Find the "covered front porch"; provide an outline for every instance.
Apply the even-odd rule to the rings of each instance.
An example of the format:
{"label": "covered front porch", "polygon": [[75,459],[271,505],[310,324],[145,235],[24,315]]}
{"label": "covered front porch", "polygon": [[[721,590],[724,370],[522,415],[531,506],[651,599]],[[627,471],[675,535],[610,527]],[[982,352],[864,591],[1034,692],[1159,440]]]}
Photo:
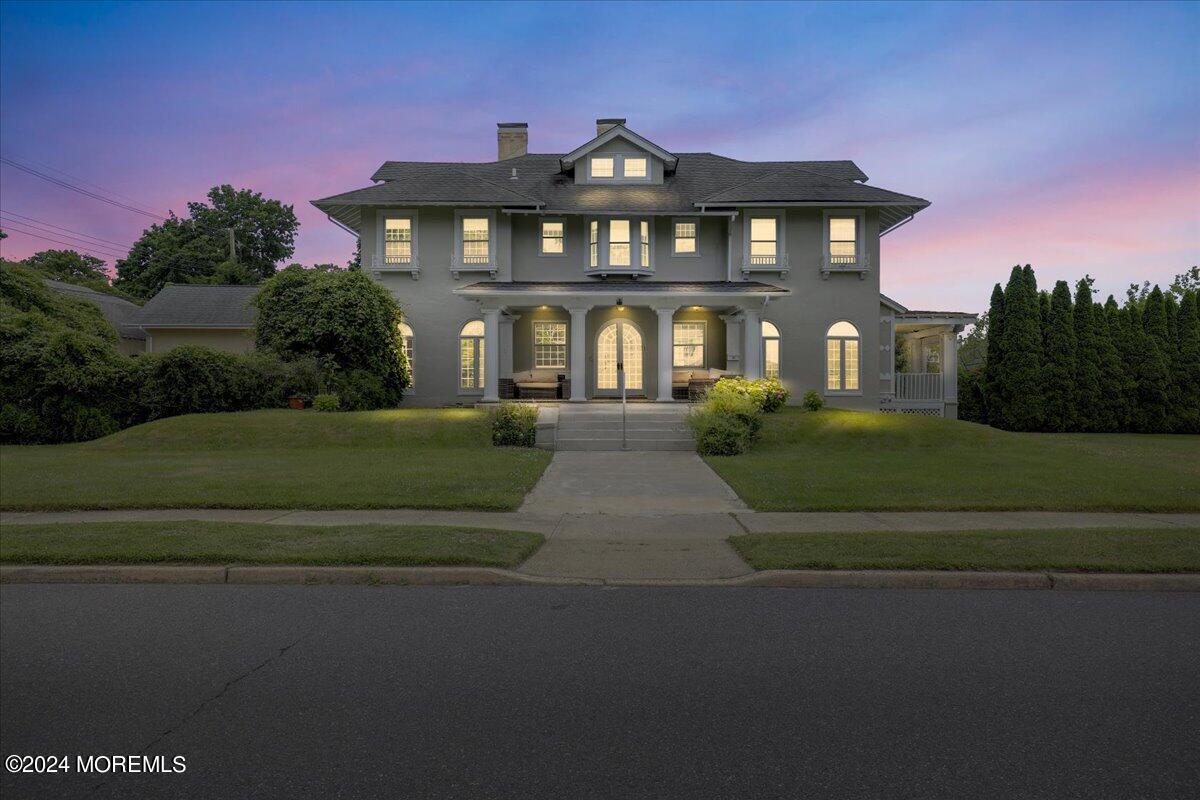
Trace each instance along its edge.
{"label": "covered front porch", "polygon": [[788,291],[761,283],[687,283],[620,280],[571,283],[525,282],[472,284],[455,292],[479,304],[482,321],[479,344],[482,402],[497,402],[502,399],[547,399],[579,402],[626,396],[660,402],[683,400],[726,373],[756,378],[764,375],[761,314],[772,298]]}
{"label": "covered front porch", "polygon": [[957,334],[976,320],[974,315],[918,311],[906,311],[895,315],[893,338],[897,350],[889,387],[885,379],[879,406],[883,412],[919,414],[957,418],[958,393]]}

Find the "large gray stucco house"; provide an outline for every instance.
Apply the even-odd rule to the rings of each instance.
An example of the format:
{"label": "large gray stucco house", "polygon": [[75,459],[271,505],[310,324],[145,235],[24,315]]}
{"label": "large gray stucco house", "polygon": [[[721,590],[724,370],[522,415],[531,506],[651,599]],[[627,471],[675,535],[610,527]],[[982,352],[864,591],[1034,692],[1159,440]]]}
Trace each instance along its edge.
{"label": "large gray stucco house", "polygon": [[[388,161],[373,174],[374,185],[313,201],[332,221],[360,238],[363,267],[394,294],[405,311],[404,335],[415,377],[407,402],[425,405],[495,401],[507,397],[557,397],[574,402],[616,396],[622,378],[628,395],[667,402],[724,373],[777,377],[791,388],[794,403],[809,389],[819,390],[831,406],[956,416],[955,334],[974,318],[955,312],[911,311],[880,294],[880,239],[929,205],[927,200],[868,185],[866,175],[851,161],[746,162],[709,153],[674,153],[630,130],[623,119],[599,119],[595,137],[566,154],[528,154],[528,127],[523,123],[499,123],[497,161],[474,163]],[[893,374],[893,343],[898,332],[908,353],[909,372]]]}

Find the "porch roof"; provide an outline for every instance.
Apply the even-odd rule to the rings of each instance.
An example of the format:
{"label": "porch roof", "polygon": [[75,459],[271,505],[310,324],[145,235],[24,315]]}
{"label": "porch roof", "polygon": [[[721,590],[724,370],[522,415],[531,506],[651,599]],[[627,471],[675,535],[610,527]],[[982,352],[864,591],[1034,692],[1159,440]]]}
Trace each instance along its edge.
{"label": "porch roof", "polygon": [[897,329],[906,332],[936,326],[953,326],[958,330],[977,321],[977,315],[972,313],[952,311],[908,310],[895,314],[895,322]]}
{"label": "porch roof", "polygon": [[765,304],[770,297],[791,294],[789,289],[755,281],[736,282],[728,281],[641,281],[619,279],[599,281],[557,282],[545,281],[503,282],[479,282],[454,290],[455,294],[476,300],[489,300],[508,305],[571,305],[578,303],[588,307],[599,305],[620,305],[630,298],[629,304],[646,304],[679,305],[688,304],[726,306],[737,304]]}

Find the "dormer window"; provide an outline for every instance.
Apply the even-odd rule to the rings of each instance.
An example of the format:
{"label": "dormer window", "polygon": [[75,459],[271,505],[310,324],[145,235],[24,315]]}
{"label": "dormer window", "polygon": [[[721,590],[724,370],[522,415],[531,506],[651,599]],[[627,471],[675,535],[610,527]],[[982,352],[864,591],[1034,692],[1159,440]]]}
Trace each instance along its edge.
{"label": "dormer window", "polygon": [[591,157],[590,162],[591,170],[590,175],[594,178],[613,178],[615,173],[614,168],[614,157]]}
{"label": "dormer window", "polygon": [[647,159],[644,157],[625,157],[623,160],[623,176],[627,178],[643,178],[647,177]]}

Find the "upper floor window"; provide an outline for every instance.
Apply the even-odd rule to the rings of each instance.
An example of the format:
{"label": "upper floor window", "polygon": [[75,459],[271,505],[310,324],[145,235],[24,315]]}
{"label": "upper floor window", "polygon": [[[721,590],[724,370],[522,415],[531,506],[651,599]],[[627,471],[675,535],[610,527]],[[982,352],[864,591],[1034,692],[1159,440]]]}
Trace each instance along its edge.
{"label": "upper floor window", "polygon": [[590,267],[599,267],[599,223],[595,220],[591,220],[589,226],[589,263]]}
{"label": "upper floor window", "polygon": [[609,224],[609,255],[608,262],[610,266],[631,266],[630,237],[630,221],[626,219],[612,219]]}
{"label": "upper floor window", "polygon": [[644,157],[625,157],[623,160],[623,176],[627,178],[642,178],[647,177],[647,159]]}
{"label": "upper floor window", "polygon": [[462,242],[462,264],[490,264],[490,220],[486,217],[463,217],[461,230]]}
{"label": "upper floor window", "polygon": [[705,336],[706,326],[703,321],[691,321],[687,322],[675,322],[673,326],[673,367],[704,367],[706,363],[705,358]]}
{"label": "upper floor window", "polygon": [[830,264],[853,264],[858,262],[858,217],[829,217],[829,250]]}
{"label": "upper floor window", "polygon": [[384,242],[384,264],[411,264],[413,259],[413,232],[412,219],[408,217],[389,217],[385,219]]}
{"label": "upper floor window", "polygon": [[541,226],[541,254],[546,255],[562,255],[564,251],[565,222],[561,221],[542,221]]}
{"label": "upper floor window", "polygon": [[614,167],[615,161],[613,157],[602,157],[596,156],[589,159],[591,172],[590,173],[591,177],[596,178],[611,178],[615,176]]}
{"label": "upper floor window", "polygon": [[648,220],[642,220],[639,225],[640,231],[640,263],[642,267],[649,267],[651,263],[650,250],[650,229]]}
{"label": "upper floor window", "polygon": [[848,321],[838,321],[828,328],[826,339],[826,366],[827,370],[826,390],[830,392],[859,392],[860,340],[858,329]]}
{"label": "upper floor window", "polygon": [[750,264],[755,265],[771,265],[777,263],[779,250],[778,245],[778,227],[779,221],[777,217],[751,217],[750,222]]}
{"label": "upper floor window", "polygon": [[673,255],[694,255],[698,254],[697,223],[693,220],[676,220],[673,224]]}
{"label": "upper floor window", "polygon": [[567,330],[565,322],[543,321],[536,321],[533,325],[534,357],[534,368],[565,368],[567,364]]}

